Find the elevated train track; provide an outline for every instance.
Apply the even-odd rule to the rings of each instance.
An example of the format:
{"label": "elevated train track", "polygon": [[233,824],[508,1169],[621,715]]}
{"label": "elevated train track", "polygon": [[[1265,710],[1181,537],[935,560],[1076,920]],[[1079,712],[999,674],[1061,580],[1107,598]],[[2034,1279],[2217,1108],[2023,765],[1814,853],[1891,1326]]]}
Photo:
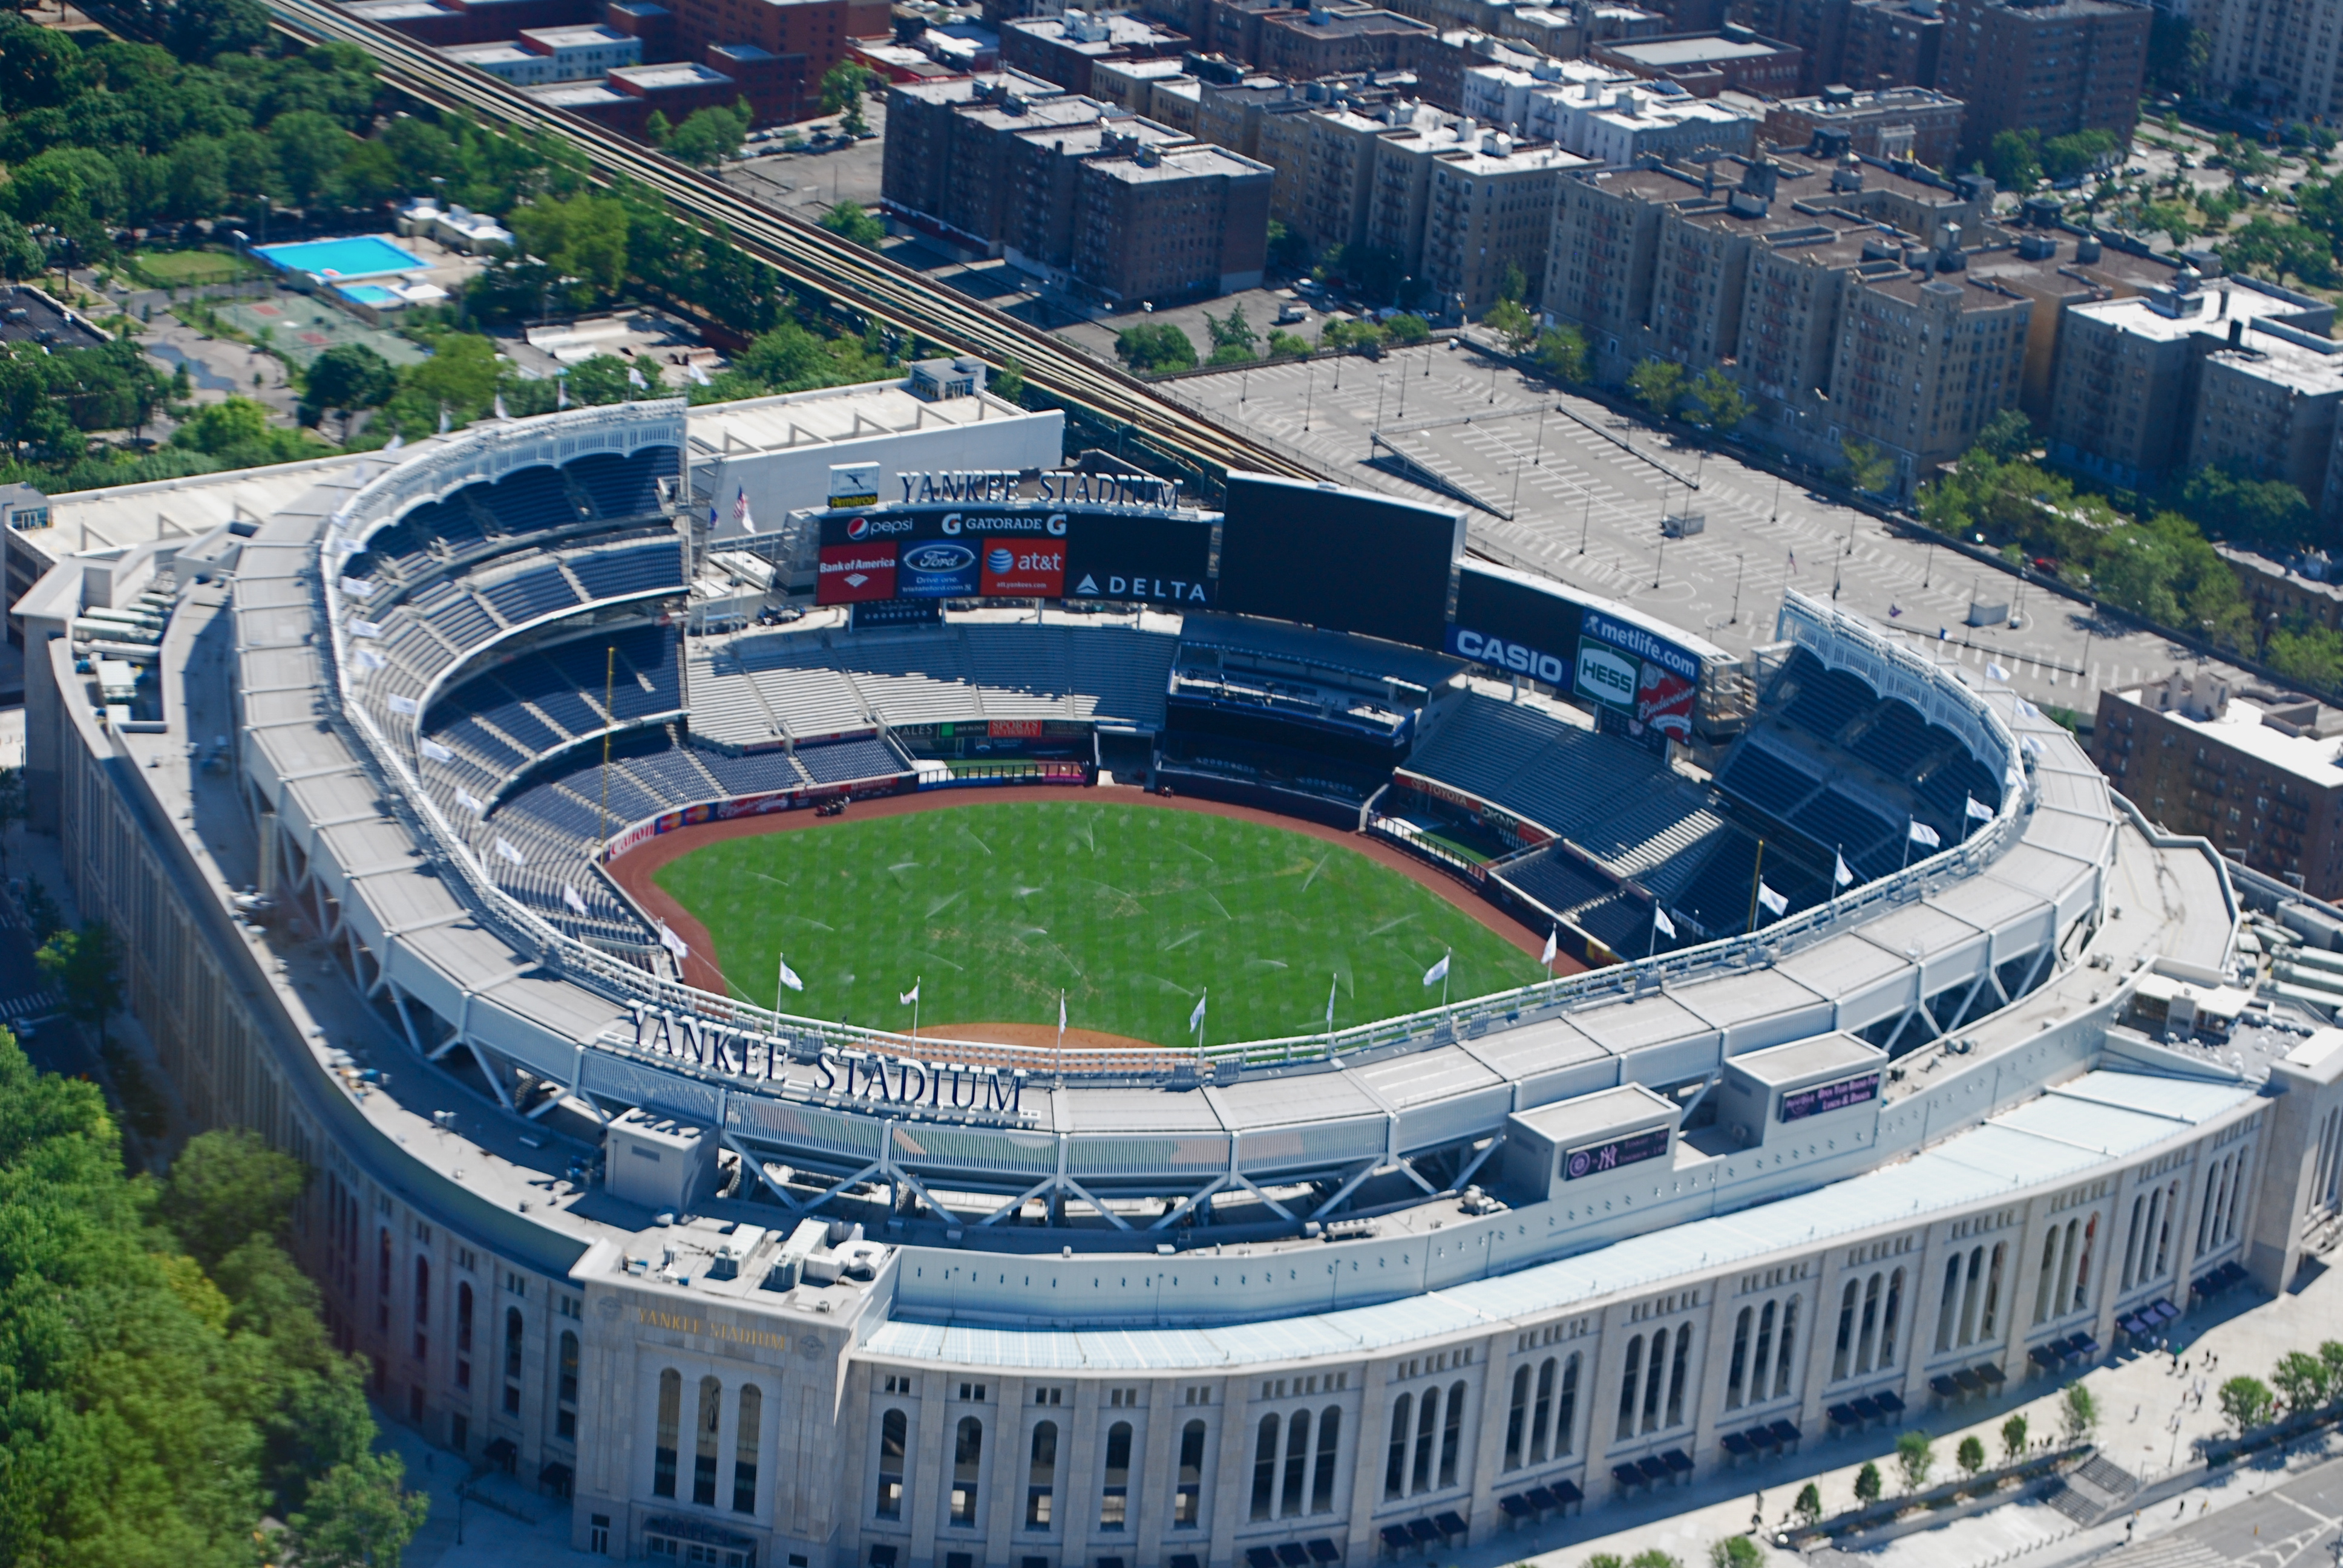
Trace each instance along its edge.
{"label": "elevated train track", "polygon": [[705,174],[691,170],[610,130],[545,106],[495,77],[451,64],[396,31],[347,15],[323,0],[268,0],[282,29],[308,42],[347,42],[368,52],[387,77],[417,98],[441,107],[461,106],[506,126],[558,136],[578,148],[602,177],[628,177],[660,193],[679,217],[707,231],[720,225],[733,243],[777,269],[794,289],[836,302],[901,331],[998,364],[1013,356],[1032,385],[1219,477],[1233,467],[1302,478],[1324,477],[1292,458],[1158,397],[1134,378],[1097,363],[1041,331],[969,299],[884,256],[858,246],[813,224],[764,206]]}

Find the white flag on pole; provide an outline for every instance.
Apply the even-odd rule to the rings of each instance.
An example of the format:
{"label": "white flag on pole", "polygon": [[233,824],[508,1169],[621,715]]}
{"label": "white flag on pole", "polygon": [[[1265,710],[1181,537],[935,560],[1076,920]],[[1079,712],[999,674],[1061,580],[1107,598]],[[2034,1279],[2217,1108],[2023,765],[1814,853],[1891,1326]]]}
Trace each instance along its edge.
{"label": "white flag on pole", "polygon": [[787,963],[785,956],[779,958],[779,977],[781,984],[792,990],[801,991],[805,989],[802,980]]}
{"label": "white flag on pole", "polygon": [[566,379],[566,371],[560,373],[563,378],[557,380],[557,411],[565,410],[568,405]]}
{"label": "white flag on pole", "polygon": [[1993,809],[1972,797],[1966,797],[1966,814],[1968,819],[1989,822],[1994,819]]}
{"label": "white flag on pole", "polygon": [[1326,1030],[1331,1034],[1333,1025],[1333,1019],[1337,992],[1339,986],[1339,972],[1330,976],[1330,987],[1326,1010]]}
{"label": "white flag on pole", "polygon": [[712,384],[704,368],[696,362],[689,366],[689,372],[694,384],[705,387]]}
{"label": "white flag on pole", "polygon": [[1915,819],[1909,821],[1907,831],[1910,840],[1932,848],[1940,847],[1941,839],[1934,828]]}
{"label": "white flag on pole", "polygon": [[919,1000],[920,993],[920,983],[915,980],[915,985],[908,992],[899,993],[900,1005],[911,1006]]}
{"label": "white flag on pole", "polygon": [[1843,853],[1835,853],[1834,888],[1843,888],[1850,885],[1854,879],[1853,873],[1843,857]]}
{"label": "white flag on pole", "polygon": [[339,586],[344,597],[363,602],[371,599],[377,590],[377,586],[372,580],[344,576],[340,580]]}
{"label": "white flag on pole", "polygon": [[680,961],[688,960],[689,955],[689,949],[685,941],[662,921],[659,928],[659,941]]}
{"label": "white flag on pole", "polygon": [[496,839],[494,848],[498,855],[517,866],[526,864],[525,858],[520,850],[508,839],[500,836]]}
{"label": "white flag on pole", "polygon": [[[456,789],[456,798],[458,805],[477,817],[485,814],[485,803],[460,786]],[[520,857],[515,854],[510,857],[518,863]],[[499,849],[503,848],[504,840],[498,839]]]}
{"label": "white flag on pole", "polygon": [[383,628],[378,623],[359,619],[349,622],[349,628],[353,636],[363,638],[379,638],[383,634]]}
{"label": "white flag on pole", "polygon": [[1205,1019],[1208,995],[1208,989],[1204,993],[1201,993],[1189,1020],[1188,1028],[1191,1033],[1200,1030]]}
{"label": "white flag on pole", "polygon": [[1758,886],[1757,896],[1758,902],[1763,909],[1777,918],[1786,913],[1788,906],[1786,898],[1761,881]]}
{"label": "white flag on pole", "polygon": [[427,739],[419,741],[418,749],[425,758],[438,762],[452,762],[456,757],[452,749],[438,742]]}
{"label": "white flag on pole", "polygon": [[1444,953],[1443,958],[1426,970],[1423,978],[1423,984],[1428,987],[1447,979],[1450,970],[1451,955]]}
{"label": "white flag on pole", "polygon": [[392,712],[409,717],[418,717],[420,710],[419,705],[414,698],[401,695],[393,695],[387,699],[387,705]]}
{"label": "white flag on pole", "polygon": [[1673,939],[1677,936],[1677,930],[1664,910],[1655,903],[1654,912],[1654,928],[1660,933]]}
{"label": "white flag on pole", "polygon": [[354,661],[357,668],[364,672],[385,668],[388,662],[383,654],[375,649],[362,648],[355,650]]}
{"label": "white flag on pole", "polygon": [[1997,681],[2006,682],[2009,678],[2008,672],[1996,662],[1989,661],[1986,667],[1986,672],[1989,678]]}
{"label": "white flag on pole", "polygon": [[639,369],[630,367],[628,372],[628,381],[630,386],[639,388],[647,388],[647,384]]}
{"label": "white flag on pole", "polygon": [[1067,1025],[1067,1010],[1065,995],[1061,990],[1059,1021],[1057,1025],[1061,1035]]}
{"label": "white flag on pole", "polygon": [[507,408],[504,399],[500,393],[496,395],[493,400],[493,407],[494,417],[499,420],[508,420],[511,417]]}
{"label": "white flag on pole", "polygon": [[1558,950],[1558,929],[1550,928],[1549,935],[1544,944],[1541,957],[1541,965],[1549,966],[1554,961]]}
{"label": "white flag on pole", "polygon": [[386,453],[401,448],[405,444],[404,436],[399,434],[394,434],[382,449]]}
{"label": "white flag on pole", "polygon": [[588,914],[588,907],[580,893],[574,885],[564,883],[562,892],[565,905],[577,914],[582,917]]}
{"label": "white flag on pole", "polygon": [[736,502],[734,511],[735,519],[744,534],[754,534],[757,530],[750,506],[746,498],[744,488],[736,490]]}

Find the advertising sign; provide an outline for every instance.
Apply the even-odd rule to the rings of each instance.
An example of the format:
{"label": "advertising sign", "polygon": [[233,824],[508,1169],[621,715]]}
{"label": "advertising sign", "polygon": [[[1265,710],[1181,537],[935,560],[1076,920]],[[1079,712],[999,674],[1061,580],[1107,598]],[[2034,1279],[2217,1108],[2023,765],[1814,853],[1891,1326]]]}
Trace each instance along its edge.
{"label": "advertising sign", "polygon": [[1785,1123],[1874,1101],[1878,1097],[1881,1081],[1880,1075],[1875,1071],[1784,1094],[1777,1119]]}
{"label": "advertising sign", "polygon": [[1443,648],[1453,615],[1465,528],[1460,512],[1376,493],[1233,472],[1228,477],[1219,575],[1219,608],[1372,636],[1429,649]]}
{"label": "advertising sign", "polygon": [[1668,1155],[1672,1131],[1665,1125],[1571,1151],[1564,1156],[1563,1173],[1564,1180],[1573,1181]]}
{"label": "advertising sign", "polygon": [[910,505],[835,512],[821,518],[818,604],[846,604],[875,599],[925,601],[964,598],[1096,598],[1207,608],[1213,600],[1210,578],[1214,523],[1207,517],[1166,515],[1118,508],[1017,502],[991,505]]}
{"label": "advertising sign", "polygon": [[853,603],[864,600],[889,599],[896,597],[897,546],[891,541],[824,546],[820,548],[816,602],[823,605]]}
{"label": "advertising sign", "polygon": [[1574,687],[1580,695],[1630,712],[1635,709],[1641,687],[1642,664],[1608,646],[1589,638],[1580,641]]}

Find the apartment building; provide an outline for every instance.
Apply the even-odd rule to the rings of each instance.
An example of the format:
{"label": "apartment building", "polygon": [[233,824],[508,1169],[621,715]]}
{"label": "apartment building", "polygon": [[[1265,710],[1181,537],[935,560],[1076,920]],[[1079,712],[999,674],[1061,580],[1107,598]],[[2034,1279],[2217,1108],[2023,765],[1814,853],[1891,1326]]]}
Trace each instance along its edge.
{"label": "apartment building", "polygon": [[2187,433],[2189,467],[2211,467],[2290,484],[2333,516],[2328,480],[2343,387],[2343,344],[2262,318],[2231,318],[2226,340],[2205,355],[2198,367],[2195,417]]}
{"label": "apartment building", "polygon": [[1034,130],[1069,131],[1117,115],[1110,106],[1019,73],[1003,72],[969,80],[893,85],[888,94],[889,129],[882,159],[882,208],[891,216],[933,237],[981,255],[1000,256],[1011,226],[1016,184],[1011,164],[1021,137]]}
{"label": "apartment building", "polygon": [[1265,266],[1271,169],[1221,147],[1195,145],[1168,148],[1143,144],[1129,153],[1083,160],[1080,166],[1080,214],[1072,271],[1074,281],[1107,303],[1162,302],[1223,294],[1259,286]]}
{"label": "apartment building", "polygon": [[1523,135],[1552,143],[1604,166],[1630,166],[1654,161],[1684,162],[1715,154],[1748,156],[1755,153],[1758,120],[1749,114],[1717,101],[1694,97],[1670,83],[1575,83],[1531,93]]}
{"label": "apartment building", "polygon": [[[772,57],[772,65],[759,69],[759,91],[751,95],[751,108],[761,124],[799,119],[814,113],[820,77],[847,58],[853,39],[890,37],[893,21],[886,0],[670,0],[675,46],[685,59],[724,69],[709,51],[722,45],[729,49],[731,59]],[[751,46],[762,55],[749,55],[740,45]]]}
{"label": "apartment building", "polygon": [[1506,133],[1483,131],[1480,146],[1442,155],[1433,159],[1419,278],[1448,308],[1476,315],[1497,302],[1510,269],[1518,268],[1533,292],[1544,277],[1555,205],[1564,172],[1587,166],[1587,160],[1550,146],[1517,147]]}
{"label": "apartment building", "polygon": [[1835,448],[1843,438],[1870,441],[1895,460],[1903,489],[1926,477],[1937,465],[1957,458],[1992,416],[2016,402],[2032,301],[1989,280],[1966,278],[1960,252],[1948,249],[1923,255],[1919,266],[1884,275],[1862,270],[1851,283],[1841,312],[1840,353],[1832,376],[1823,446]]}
{"label": "apartment building", "polygon": [[2258,107],[2280,119],[2332,120],[2343,112],[2343,40],[2338,40],[2338,16],[2333,0],[2235,0],[2228,4],[2197,6],[2190,17],[2207,37],[2207,89],[2224,97],[2243,92]]}
{"label": "apartment building", "polygon": [[1784,99],[1769,105],[1761,131],[1766,140],[1779,146],[1810,146],[1817,132],[1829,128],[1844,131],[1850,150],[1885,163],[1906,159],[1932,168],[1943,168],[1955,156],[1960,144],[1964,106],[1957,100],[1923,86],[1897,86],[1859,90],[1835,85],[1814,95]]}
{"label": "apartment building", "polygon": [[473,66],[519,86],[600,78],[611,68],[644,63],[641,40],[601,25],[524,29],[514,41],[453,47],[442,52],[451,62]]}
{"label": "apartment building", "polygon": [[1861,88],[1935,85],[1946,24],[1938,0],[1737,0],[1734,16],[1760,34],[1797,46],[1804,53],[1798,92],[1808,96],[1838,84]]}
{"label": "apartment building", "polygon": [[1346,109],[1312,109],[1303,114],[1272,116],[1263,120],[1258,145],[1260,159],[1274,170],[1271,213],[1319,255],[1333,246],[1366,243],[1373,202],[1378,141],[1388,130],[1413,126],[1419,116],[1432,119],[1431,112],[1412,106],[1389,111],[1394,117],[1372,116]]}
{"label": "apartment building", "polygon": [[1177,59],[1189,48],[1189,38],[1133,15],[1070,8],[1058,15],[1013,18],[1001,26],[1000,60],[1004,66],[1041,77],[1078,94],[1090,94],[1095,65],[1109,61]]}
{"label": "apartment building", "polygon": [[2101,692],[2090,749],[2109,779],[2150,818],[2175,833],[2208,838],[2221,852],[2322,900],[2343,894],[2343,715],[2302,697],[2266,691],[2240,692],[2206,673],[2177,673],[2161,685]]}
{"label": "apartment building", "polygon": [[1934,86],[1966,105],[1962,158],[1979,156],[1998,132],[2016,127],[2038,131],[2045,139],[2089,129],[2107,129],[2127,143],[2137,124],[2152,15],[2148,7],[2107,0],[2058,0],[2053,4],[2016,5],[2010,0],[1943,0],[1946,27]]}
{"label": "apartment building", "polygon": [[1013,266],[1061,285],[1074,280],[1077,242],[1083,214],[1082,171],[1092,159],[1134,156],[1141,147],[1167,149],[1186,145],[1189,139],[1171,128],[1137,117],[1103,119],[1082,125],[1036,129],[1018,134],[1010,147],[1011,194],[1004,216],[1001,252]]}
{"label": "apartment building", "polygon": [[1712,98],[1726,89],[1764,96],[1785,96],[1798,91],[1805,53],[1795,45],[1761,35],[1740,24],[1727,24],[1720,33],[1667,35],[1644,40],[1598,44],[1589,47],[1590,59],[1645,78],[1673,83],[1697,96]]}
{"label": "apartment building", "polygon": [[1303,80],[1363,72],[1411,69],[1422,40],[1437,35],[1430,25],[1368,4],[1352,2],[1339,4],[1317,3],[1304,10],[1284,9],[1261,15],[1257,52],[1249,62],[1284,79]]}
{"label": "apartment building", "polygon": [[1523,135],[1531,122],[1531,106],[1534,95],[1572,85],[1617,86],[1635,80],[1629,74],[1584,60],[1541,60],[1526,70],[1494,64],[1466,69],[1461,86],[1461,112],[1483,124],[1498,126],[1516,135]]}

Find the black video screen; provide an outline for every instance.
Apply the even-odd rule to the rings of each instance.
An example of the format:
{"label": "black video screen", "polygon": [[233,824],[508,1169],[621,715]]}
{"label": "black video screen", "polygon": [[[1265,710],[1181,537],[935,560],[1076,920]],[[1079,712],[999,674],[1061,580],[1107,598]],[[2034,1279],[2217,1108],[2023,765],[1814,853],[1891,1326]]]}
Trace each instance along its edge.
{"label": "black video screen", "polygon": [[1098,509],[1071,513],[1062,595],[1067,599],[1091,598],[1155,603],[1176,608],[1217,608],[1217,596],[1209,577],[1212,526],[1209,520]]}
{"label": "black video screen", "polygon": [[1564,596],[1558,585],[1540,584],[1473,561],[1460,568],[1456,616],[1447,633],[1446,651],[1503,671],[1530,676],[1566,692],[1572,689],[1572,672],[1584,618],[1582,605]]}
{"label": "black video screen", "polygon": [[1463,547],[1464,527],[1460,514],[1389,497],[1256,475],[1229,476],[1220,567],[1219,609],[1291,620],[1443,651],[1453,575]]}

